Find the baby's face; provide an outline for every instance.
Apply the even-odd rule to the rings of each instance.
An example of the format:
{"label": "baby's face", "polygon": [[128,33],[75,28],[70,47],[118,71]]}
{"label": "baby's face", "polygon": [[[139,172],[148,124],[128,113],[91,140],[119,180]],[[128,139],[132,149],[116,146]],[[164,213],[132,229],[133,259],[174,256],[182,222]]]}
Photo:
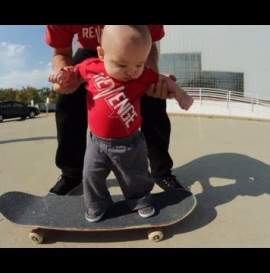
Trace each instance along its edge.
{"label": "baby's face", "polygon": [[123,45],[115,47],[113,46],[106,50],[104,57],[104,63],[106,71],[110,77],[122,82],[125,82],[137,79],[142,75],[145,63],[149,54],[150,49],[149,46],[141,45],[140,46],[132,44],[133,43],[125,44],[123,42]]}

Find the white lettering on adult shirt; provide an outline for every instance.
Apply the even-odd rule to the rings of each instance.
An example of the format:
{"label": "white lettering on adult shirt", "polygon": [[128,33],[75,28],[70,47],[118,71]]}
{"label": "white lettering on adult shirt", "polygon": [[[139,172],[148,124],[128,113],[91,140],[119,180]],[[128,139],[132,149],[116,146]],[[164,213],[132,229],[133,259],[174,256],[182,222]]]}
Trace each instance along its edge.
{"label": "white lettering on adult shirt", "polygon": [[[135,117],[139,115],[136,112],[134,107],[128,100],[124,92],[120,92],[126,88],[122,86],[115,88],[115,84],[113,80],[109,77],[101,73],[97,75],[92,76],[96,89],[101,92],[93,97],[94,100],[99,99],[105,96],[105,100],[113,111],[118,116],[125,126],[127,128],[129,128],[131,123],[135,121]],[[114,93],[116,93],[112,96],[110,96]]]}
{"label": "white lettering on adult shirt", "polygon": [[82,30],[82,37],[85,38],[90,39],[94,39],[96,38],[98,42],[99,43],[100,43],[101,33],[103,29],[100,28],[100,26],[92,26],[90,27],[83,27]]}

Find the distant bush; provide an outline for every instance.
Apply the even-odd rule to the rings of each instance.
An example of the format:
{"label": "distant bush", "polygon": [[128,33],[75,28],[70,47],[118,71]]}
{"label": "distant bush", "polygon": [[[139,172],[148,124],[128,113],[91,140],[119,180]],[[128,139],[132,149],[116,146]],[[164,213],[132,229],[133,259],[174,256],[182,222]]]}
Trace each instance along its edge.
{"label": "distant bush", "polygon": [[24,103],[27,105],[31,104],[32,99],[33,100],[35,105],[36,104],[41,103],[45,103],[47,98],[51,99],[50,100],[50,103],[55,103],[56,101],[57,93],[55,92],[50,88],[46,87],[39,89],[29,86],[20,89],[16,89],[10,88],[4,89],[0,88],[0,101],[7,100],[16,100]]}

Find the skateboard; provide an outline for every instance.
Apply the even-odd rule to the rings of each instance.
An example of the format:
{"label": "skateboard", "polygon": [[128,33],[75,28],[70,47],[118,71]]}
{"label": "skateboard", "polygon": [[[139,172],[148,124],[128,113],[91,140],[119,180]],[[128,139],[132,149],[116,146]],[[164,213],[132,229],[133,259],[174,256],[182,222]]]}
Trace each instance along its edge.
{"label": "skateboard", "polygon": [[142,219],[136,211],[131,211],[123,197],[119,195],[112,196],[114,204],[106,213],[100,221],[95,223],[88,222],[85,218],[86,207],[85,206],[83,196],[60,196],[49,194],[45,196],[37,196],[27,193],[14,191],[5,193],[0,197],[0,211],[5,218],[13,223],[18,225],[32,228],[28,238],[37,244],[42,243],[44,238],[44,230],[88,231],[111,231],[133,229],[148,229],[148,239],[155,242],[161,241],[164,235],[161,228],[167,226],[174,224],[182,220],[192,212],[196,205],[196,198],[190,191],[180,189],[173,191],[156,193],[152,194],[154,207],[156,212],[152,217]]}

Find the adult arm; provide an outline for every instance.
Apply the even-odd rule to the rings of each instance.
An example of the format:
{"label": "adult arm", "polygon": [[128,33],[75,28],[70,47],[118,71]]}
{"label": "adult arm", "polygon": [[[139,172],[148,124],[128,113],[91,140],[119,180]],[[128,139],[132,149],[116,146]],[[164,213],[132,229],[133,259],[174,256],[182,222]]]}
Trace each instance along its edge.
{"label": "adult arm", "polygon": [[[64,67],[73,65],[72,64],[72,46],[64,48],[54,48],[53,51],[52,63],[52,67],[54,71],[57,71]],[[53,83],[53,90],[62,94],[70,94],[75,92],[75,91],[79,86],[82,82],[82,80],[79,74],[78,70],[74,70],[74,72],[70,78],[68,83],[66,83],[61,85],[57,83]]]}
{"label": "adult arm", "polygon": [[154,71],[158,72],[158,66],[159,54],[158,49],[155,41],[154,43],[153,41],[151,49],[146,62],[145,65],[151,67]]}
{"label": "adult arm", "polygon": [[[168,98],[172,98],[174,96],[171,92],[170,94],[166,81],[159,80],[156,84],[152,84],[148,87],[147,94],[150,96],[157,98],[164,99]],[[157,46],[155,42],[152,45],[151,50],[148,56],[148,58],[145,65],[152,68],[154,71],[158,72],[158,66],[159,54]],[[176,78],[172,78],[173,80]],[[167,76],[171,77],[170,75]]]}

